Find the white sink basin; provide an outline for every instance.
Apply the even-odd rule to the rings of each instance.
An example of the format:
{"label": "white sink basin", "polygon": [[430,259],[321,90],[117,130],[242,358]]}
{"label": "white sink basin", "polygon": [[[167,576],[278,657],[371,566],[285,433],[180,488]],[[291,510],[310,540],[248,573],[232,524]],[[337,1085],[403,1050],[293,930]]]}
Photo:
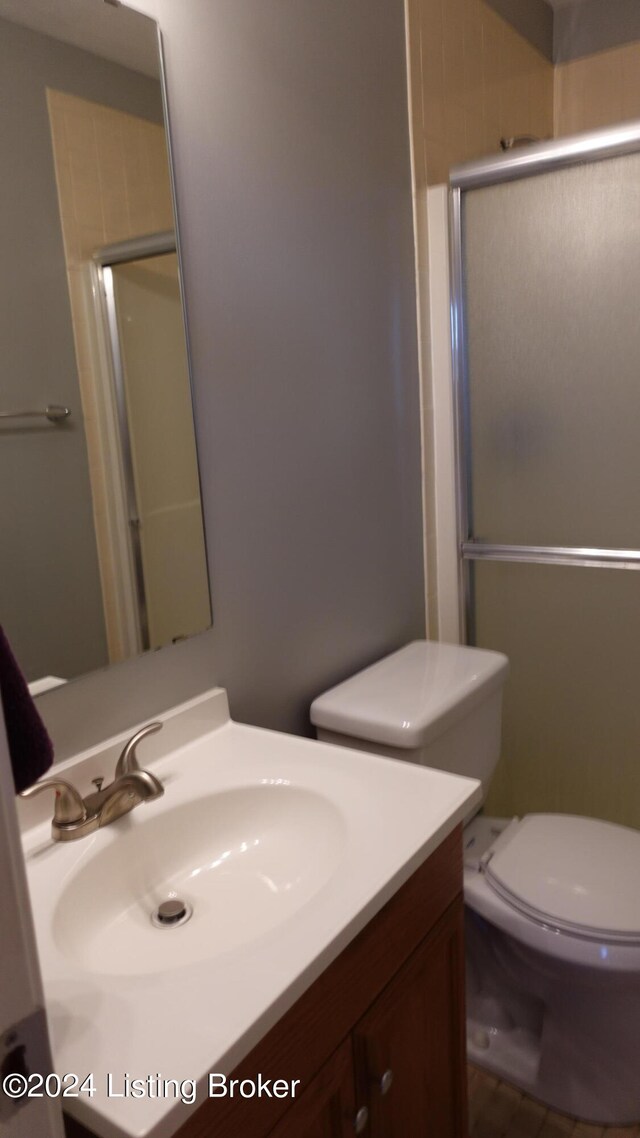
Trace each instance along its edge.
{"label": "white sink basin", "polygon": [[[53,844],[43,797],[20,804],[27,867],[56,1072],[94,1073],[96,1096],[65,1099],[65,1108],[101,1138],[170,1138],[205,1097],[208,1071],[229,1073],[290,1007],[481,798],[478,782],[322,743],[235,724],[229,718],[226,694],[219,689],[163,716],[164,729],[144,742],[139,759],[164,783],[165,794],[80,841]],[[193,1108],[173,1098],[108,1096],[107,1072],[120,1081],[125,1071],[136,1078],[155,1071],[172,1080],[197,1079],[198,1091]],[[87,794],[96,775],[111,777],[122,738],[58,766],[58,773]],[[150,915],[174,892],[194,910],[189,920],[174,927],[154,927]]]}
{"label": "white sink basin", "polygon": [[[119,840],[99,850],[63,888],[53,915],[53,936],[57,946],[83,969],[106,974],[148,974],[186,966],[203,958],[218,962],[222,955],[247,942],[259,939],[309,902],[337,871],[344,854],[347,829],[341,811],[324,795],[266,779],[256,786],[226,790],[183,804],[159,816],[140,808],[134,824],[122,822]],[[179,897],[192,914],[185,923],[164,927],[152,924],[152,916],[163,901]]]}

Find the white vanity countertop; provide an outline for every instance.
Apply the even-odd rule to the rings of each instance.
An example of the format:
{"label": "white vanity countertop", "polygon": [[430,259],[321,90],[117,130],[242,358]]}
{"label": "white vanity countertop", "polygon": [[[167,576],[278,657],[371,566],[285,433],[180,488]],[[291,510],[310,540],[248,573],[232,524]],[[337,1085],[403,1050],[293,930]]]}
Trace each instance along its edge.
{"label": "white vanity countertop", "polygon": [[[208,1097],[208,1072],[230,1073],[481,798],[479,782],[352,750],[238,724],[229,719],[225,692],[218,689],[162,717],[166,729],[141,743],[138,760],[164,783],[165,795],[90,836],[72,843],[52,843],[48,825],[21,807],[25,854],[57,1074],[94,1075],[96,1095],[65,1098],[63,1108],[103,1138],[169,1138]],[[111,777],[121,739],[55,768],[85,793],[96,772]],[[154,1091],[154,1079],[197,1080],[196,1101],[190,1106],[173,1097],[122,1097],[125,1074]],[[153,898],[164,900],[172,887],[194,907],[193,918],[177,929],[154,929],[149,921]]]}

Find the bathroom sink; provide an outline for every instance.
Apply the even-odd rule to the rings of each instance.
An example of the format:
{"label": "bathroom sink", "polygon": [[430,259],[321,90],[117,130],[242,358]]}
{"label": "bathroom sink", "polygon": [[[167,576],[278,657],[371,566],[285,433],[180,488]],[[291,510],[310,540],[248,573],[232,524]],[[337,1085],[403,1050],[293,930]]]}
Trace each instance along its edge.
{"label": "bathroom sink", "polygon": [[[157,1072],[170,1079],[196,1079],[199,1101],[205,1097],[208,1071],[230,1072],[385,904],[480,799],[479,782],[327,744],[231,722],[225,692],[217,689],[162,715],[164,729],[145,740],[143,763],[163,784],[166,793],[78,841],[53,843],[46,796],[19,804],[28,877],[56,1072],[93,1072],[97,1094],[65,1099],[65,1108],[100,1138],[171,1138],[192,1107],[152,1095],[134,1100],[105,1093],[109,1078]],[[95,777],[111,776],[124,741],[121,737],[58,765],[57,772],[87,794]],[[176,921],[158,925],[160,905],[173,900]]]}
{"label": "bathroom sink", "polygon": [[[53,917],[53,936],[57,946],[83,969],[110,974],[143,974],[184,967],[204,958],[214,961],[241,945],[260,938],[297,912],[325,885],[341,865],[346,841],[346,824],[338,807],[322,794],[265,779],[256,786],[224,790],[175,807],[158,816],[136,815],[137,825],[123,824],[118,840],[98,850],[62,889]],[[160,905],[168,899],[183,901],[184,912],[176,907],[175,923],[153,919]]]}

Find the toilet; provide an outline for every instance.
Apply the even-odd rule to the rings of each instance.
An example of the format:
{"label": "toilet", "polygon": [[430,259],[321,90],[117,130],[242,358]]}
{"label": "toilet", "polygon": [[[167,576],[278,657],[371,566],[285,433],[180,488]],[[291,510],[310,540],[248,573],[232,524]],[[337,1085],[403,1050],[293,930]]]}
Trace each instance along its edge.
{"label": "toilet", "polygon": [[[464,884],[467,942],[467,1027],[469,1059],[553,1108],[599,1125],[624,1126],[640,1121],[640,882],[640,832],[592,818],[555,814],[532,814],[519,819],[497,819],[478,814],[464,820]],[[499,756],[502,693],[509,661],[497,652],[427,641],[415,641],[316,698],[310,714],[320,740],[480,779],[484,797]]]}

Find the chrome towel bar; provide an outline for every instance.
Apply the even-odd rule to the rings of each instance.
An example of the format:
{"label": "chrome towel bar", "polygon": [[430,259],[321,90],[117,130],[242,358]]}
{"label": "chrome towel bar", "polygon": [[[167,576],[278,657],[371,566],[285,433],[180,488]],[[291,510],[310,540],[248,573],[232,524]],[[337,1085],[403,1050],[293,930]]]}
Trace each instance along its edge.
{"label": "chrome towel bar", "polygon": [[0,419],[10,419],[30,417],[43,417],[54,423],[58,423],[64,421],[70,416],[71,412],[69,408],[64,406],[52,404],[47,406],[44,410],[28,410],[0,411]]}

